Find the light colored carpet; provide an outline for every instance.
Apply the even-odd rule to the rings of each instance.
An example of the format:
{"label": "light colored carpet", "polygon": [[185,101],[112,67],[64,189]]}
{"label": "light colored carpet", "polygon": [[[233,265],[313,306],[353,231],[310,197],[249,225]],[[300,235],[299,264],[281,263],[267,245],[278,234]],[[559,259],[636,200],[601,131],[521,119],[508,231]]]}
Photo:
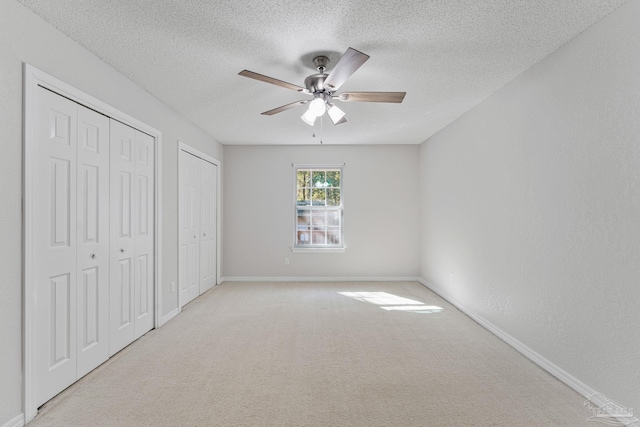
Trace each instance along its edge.
{"label": "light colored carpet", "polygon": [[[261,283],[223,283],[186,306],[181,314],[161,328],[150,332],[42,407],[32,426],[435,426],[594,426],[585,420],[592,414],[582,403],[586,400],[424,287],[415,282]],[[383,301],[383,306],[339,294],[339,292],[383,292],[444,308],[439,312],[421,313],[380,308],[395,304]]]}

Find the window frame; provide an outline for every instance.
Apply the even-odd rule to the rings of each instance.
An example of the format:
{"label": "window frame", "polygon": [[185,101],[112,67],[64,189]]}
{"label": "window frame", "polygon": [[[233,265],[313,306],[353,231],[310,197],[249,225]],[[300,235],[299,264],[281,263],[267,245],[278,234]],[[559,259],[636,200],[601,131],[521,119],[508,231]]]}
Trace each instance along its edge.
{"label": "window frame", "polygon": [[[345,252],[344,234],[344,164],[312,164],[292,164],[293,168],[293,207],[294,211],[293,220],[293,240],[291,248],[292,252],[315,252],[319,253],[340,252]],[[298,206],[298,184],[297,180],[298,172],[306,170],[313,172],[323,172],[335,170],[340,172],[340,186],[334,188],[339,188],[340,196],[340,204],[337,206]],[[339,213],[339,244],[298,244],[298,234],[299,230],[298,217],[299,210],[314,211],[333,211],[337,210]],[[302,187],[306,189],[311,187]],[[324,226],[327,226],[325,222]]]}

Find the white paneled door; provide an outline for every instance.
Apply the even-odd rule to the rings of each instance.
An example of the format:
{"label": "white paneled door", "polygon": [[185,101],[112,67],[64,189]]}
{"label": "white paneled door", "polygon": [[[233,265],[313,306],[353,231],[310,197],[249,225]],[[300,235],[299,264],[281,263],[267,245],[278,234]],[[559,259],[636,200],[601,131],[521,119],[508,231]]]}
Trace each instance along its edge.
{"label": "white paneled door", "polygon": [[111,166],[110,264],[111,283],[110,302],[110,355],[114,354],[153,327],[153,312],[152,308],[153,296],[153,183],[153,138],[135,129],[112,119],[110,136],[111,144]]}
{"label": "white paneled door", "polygon": [[155,138],[43,88],[39,86],[35,93],[33,168],[33,204],[32,261],[28,266],[33,276],[33,353],[33,386],[35,404],[39,406],[106,360],[110,356],[154,327],[155,215]]}
{"label": "white paneled door", "polygon": [[179,280],[180,293],[179,298],[181,307],[215,285],[217,278],[217,165],[184,151],[180,149],[179,156]]}
{"label": "white paneled door", "polygon": [[201,294],[215,286],[217,273],[216,269],[217,251],[217,230],[216,226],[217,218],[216,214],[217,208],[217,166],[207,161],[201,160],[200,164],[201,168],[202,180],[201,190],[200,241],[200,269],[199,293]]}
{"label": "white paneled door", "polygon": [[83,376],[108,358],[109,346],[109,308],[108,304],[109,292],[109,228],[102,225],[109,219],[109,118],[86,108],[78,105],[78,135],[77,230],[77,316],[77,347],[78,355],[77,378]]}
{"label": "white paneled door", "polygon": [[154,221],[154,165],[155,151],[154,138],[137,130],[134,146],[135,173],[134,178],[134,199],[133,214],[134,250],[135,254],[134,263],[134,338],[138,338],[153,328],[154,324],[154,235],[155,226]]}
{"label": "white paneled door", "polygon": [[199,159],[180,150],[179,193],[179,221],[180,225],[179,236],[179,267],[180,306],[187,304],[199,295],[199,272],[200,250],[200,192],[201,180]]}
{"label": "white paneled door", "polygon": [[76,331],[76,303],[77,283],[76,260],[76,197],[77,105],[46,90],[39,88],[38,93],[37,127],[35,131],[36,151],[34,162],[37,183],[36,190],[34,256],[36,260],[34,273],[36,310],[35,329],[36,336],[34,358],[36,368],[35,377],[35,397],[38,404],[43,403],[77,379]]}
{"label": "white paneled door", "polygon": [[110,273],[111,277],[110,306],[110,355],[114,354],[134,340],[134,309],[133,294],[134,260],[133,211],[134,197],[133,190],[135,167],[133,156],[136,133],[133,128],[114,121],[111,126],[110,140],[111,144],[111,162],[110,247]]}
{"label": "white paneled door", "polygon": [[35,309],[34,329],[35,335],[35,400],[41,404],[106,360],[108,356],[108,289],[109,284],[108,257],[108,229],[99,225],[108,219],[109,136],[109,118],[39,87],[37,94],[38,108],[34,133],[35,149],[35,239],[34,243]]}

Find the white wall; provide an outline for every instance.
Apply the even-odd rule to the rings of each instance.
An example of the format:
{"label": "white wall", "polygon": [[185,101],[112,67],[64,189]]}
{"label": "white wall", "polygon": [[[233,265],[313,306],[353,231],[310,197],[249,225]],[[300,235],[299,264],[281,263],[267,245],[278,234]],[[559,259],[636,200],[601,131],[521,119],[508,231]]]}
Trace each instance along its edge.
{"label": "white wall", "polygon": [[22,169],[23,61],[160,130],[163,134],[163,207],[163,281],[162,286],[164,301],[163,314],[177,307],[177,293],[169,293],[170,282],[177,280],[177,140],[179,139],[222,161],[222,147],[209,136],[179,116],[166,106],[33,14],[14,0],[0,0],[0,141],[2,152],[0,159],[0,275],[0,408],[0,427],[22,413],[22,283],[21,270],[22,258],[21,219]]}
{"label": "white wall", "polygon": [[422,245],[421,276],[434,286],[594,390],[627,407],[640,408],[640,25],[640,1],[632,0],[519,77],[421,146],[420,161]]}
{"label": "white wall", "polygon": [[[419,256],[418,207],[418,145],[384,146],[318,146],[225,146],[224,195],[224,253],[223,270],[226,278],[251,277],[417,277]],[[328,254],[291,253],[294,228],[294,180],[292,164],[346,164],[343,173],[345,214],[344,225],[346,252]],[[284,257],[290,257],[290,265],[284,266]]]}

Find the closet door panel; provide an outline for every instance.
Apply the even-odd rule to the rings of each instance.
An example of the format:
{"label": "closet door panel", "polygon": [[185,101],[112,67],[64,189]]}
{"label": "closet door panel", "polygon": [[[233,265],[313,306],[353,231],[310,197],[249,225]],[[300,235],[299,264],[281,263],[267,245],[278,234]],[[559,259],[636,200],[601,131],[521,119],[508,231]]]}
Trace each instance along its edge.
{"label": "closet door panel", "polygon": [[78,379],[108,359],[109,349],[109,229],[108,225],[109,211],[109,119],[105,116],[78,105],[78,149],[77,208],[77,261],[78,277],[77,300],[77,344],[78,360],[77,373]]}
{"label": "closet door panel", "polygon": [[180,209],[179,261],[180,265],[180,306],[183,306],[198,296],[200,292],[199,280],[200,246],[200,219],[201,213],[200,208],[201,198],[200,189],[202,177],[199,163],[200,159],[183,151],[179,151],[180,163],[179,191]]}
{"label": "closet door panel", "polygon": [[37,88],[37,98],[36,127],[34,131],[35,146],[33,163],[35,176],[33,262],[34,292],[34,386],[36,405],[44,403],[76,380],[77,357],[76,352],[76,300],[77,280],[76,257],[76,193],[77,105],[43,88]]}
{"label": "closet door panel", "polygon": [[179,213],[179,251],[178,249],[179,263],[178,279],[179,287],[179,304],[181,308],[188,299],[188,273],[189,267],[188,263],[189,259],[189,241],[188,237],[189,229],[189,202],[190,196],[189,192],[190,184],[190,155],[181,150],[179,152],[179,184]]}
{"label": "closet door panel", "polygon": [[188,301],[194,300],[200,293],[200,247],[201,205],[201,196],[202,172],[201,159],[189,154],[190,168],[190,180],[188,204],[188,235],[189,249],[188,254],[189,260],[188,274],[187,272],[188,282]]}
{"label": "closet door panel", "polygon": [[133,207],[135,260],[134,269],[134,297],[135,335],[136,339],[153,328],[154,320],[153,311],[154,256],[154,169],[154,139],[150,136],[137,130],[134,148],[135,156],[135,175],[134,198],[135,202]]}
{"label": "closet door panel", "polygon": [[202,168],[201,205],[201,221],[200,234],[201,238],[200,263],[200,294],[215,286],[216,282],[216,207],[217,166],[204,160],[199,159]]}
{"label": "closet door panel", "polygon": [[110,355],[114,354],[134,340],[134,299],[133,290],[135,261],[132,211],[134,204],[134,145],[137,132],[132,128],[116,121],[110,119],[110,284]]}

